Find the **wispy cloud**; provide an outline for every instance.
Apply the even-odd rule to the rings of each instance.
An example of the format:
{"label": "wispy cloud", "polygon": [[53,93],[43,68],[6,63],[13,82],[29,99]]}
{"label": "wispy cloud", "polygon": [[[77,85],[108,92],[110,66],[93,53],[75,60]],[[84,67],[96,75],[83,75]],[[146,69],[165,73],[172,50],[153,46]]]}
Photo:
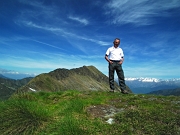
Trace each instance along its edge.
{"label": "wispy cloud", "polygon": [[[98,44],[102,46],[106,46],[109,45],[109,42],[106,42],[101,40],[95,39],[90,38],[92,37],[79,35],[76,33],[70,32],[65,29],[61,28],[57,28],[56,26],[51,27],[53,26],[45,26],[41,25],[41,26],[35,23],[31,22],[24,21],[23,24],[27,26],[36,28],[52,32],[57,35],[59,35],[67,37],[68,39],[72,38],[74,39],[78,39],[79,41],[79,39],[92,42]],[[41,43],[38,41],[37,41],[37,42]],[[52,46],[51,44],[50,46]]]}
{"label": "wispy cloud", "polygon": [[72,20],[76,21],[82,24],[87,25],[89,24],[89,21],[87,19],[73,16],[69,16],[68,18]]}
{"label": "wispy cloud", "polygon": [[[94,38],[97,36],[92,37],[92,36],[90,33],[88,36],[86,32],[81,33],[81,30],[74,29],[72,26],[72,23],[70,23],[66,20],[69,19],[80,24],[86,25],[90,24],[90,23],[86,16],[84,17],[76,15],[71,15],[71,12],[67,13],[70,14],[69,16],[62,14],[65,11],[63,10],[61,14],[61,12],[57,7],[57,6],[52,3],[49,5],[47,5],[42,2],[34,1],[30,2],[21,0],[19,0],[21,3],[29,5],[33,7],[34,9],[35,10],[31,10],[25,9],[27,10],[23,10],[15,22],[19,25],[23,25],[27,27],[30,27],[47,31],[51,32],[56,35],[59,36],[66,38],[67,40],[71,39],[71,42],[68,43],[74,43],[73,45],[77,47],[79,49],[83,51],[85,51],[87,50],[80,45],[79,44],[75,45],[75,42],[79,40],[88,41],[93,43],[98,44],[101,46],[105,46],[110,44],[109,43],[99,39],[100,38]],[[48,45],[52,47],[54,46],[45,43],[44,45]],[[60,19],[56,16],[61,16],[61,18]],[[36,41],[40,43],[42,41]],[[38,19],[41,18],[41,20]]]}
{"label": "wispy cloud", "polygon": [[39,20],[39,19],[43,20],[42,19],[46,20],[51,19],[54,17],[52,16],[56,16],[58,12],[58,8],[57,6],[52,4],[48,5],[44,4],[44,1],[40,1],[34,0],[30,1],[26,0],[19,0],[20,3],[25,4],[29,6],[33,7],[34,10],[30,10],[26,9],[21,11],[21,16],[19,17],[30,19],[28,18]]}
{"label": "wispy cloud", "polygon": [[65,52],[65,49],[60,48],[56,46],[49,44],[36,40],[30,39],[33,41],[41,44],[55,48],[60,50],[64,50]]}
{"label": "wispy cloud", "polygon": [[152,1],[146,0],[134,0],[136,1],[128,0],[123,1],[117,0],[111,0],[105,7],[107,10],[106,14],[111,15],[113,25],[114,24],[123,24],[130,23],[138,25],[147,25],[152,24],[154,23],[151,17],[166,16],[172,15],[171,14],[171,13],[167,11],[172,9],[180,7],[180,3],[179,0],[168,0],[162,1],[150,0]]}
{"label": "wispy cloud", "polygon": [[[30,47],[34,48],[33,47],[33,45],[29,46],[29,48],[24,48],[22,44],[21,46],[20,44],[22,41],[25,42],[32,42],[32,41],[36,43],[41,44],[41,47],[44,48],[43,45],[46,46],[56,49],[61,50],[63,52],[68,52],[68,51],[64,49],[54,45],[50,44],[37,40],[32,37],[30,38],[31,37],[16,36],[11,36],[13,37],[4,38],[0,37],[0,41],[1,39],[0,43],[4,44],[4,47],[6,47],[6,50],[9,52],[7,49],[7,46],[9,46],[9,48],[10,48],[17,51],[21,52],[22,55],[24,52],[31,51]],[[5,51],[5,48],[4,49]]]}
{"label": "wispy cloud", "polygon": [[27,26],[36,28],[45,30],[53,32],[63,32],[63,29],[55,27],[51,27],[51,25],[45,26],[39,25],[35,23],[34,23],[31,21],[22,21],[23,24]]}

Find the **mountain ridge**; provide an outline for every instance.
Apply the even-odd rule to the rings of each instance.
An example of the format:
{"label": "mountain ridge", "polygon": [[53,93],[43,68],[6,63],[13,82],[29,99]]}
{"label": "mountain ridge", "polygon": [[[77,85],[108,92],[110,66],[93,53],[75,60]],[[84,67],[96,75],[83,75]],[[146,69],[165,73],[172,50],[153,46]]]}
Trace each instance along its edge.
{"label": "mountain ridge", "polygon": [[[110,88],[109,87],[108,77],[98,70],[96,67],[92,66],[82,66],[84,67],[75,68],[71,69],[59,68],[52,71],[48,73],[44,73],[39,75],[34,78],[27,84],[19,89],[18,90],[17,92],[38,91],[56,91],[75,90],[79,90],[81,91],[86,90],[105,91],[109,91]],[[120,91],[120,89],[117,83],[115,81],[115,89],[118,91]],[[127,91],[131,93],[132,92],[127,85]]]}
{"label": "mountain ridge", "polygon": [[144,82],[160,82],[164,81],[165,82],[176,81],[180,81],[180,78],[164,79],[153,78],[145,77],[138,77],[140,78],[136,77],[128,77],[124,79],[127,81],[132,81],[136,80]]}

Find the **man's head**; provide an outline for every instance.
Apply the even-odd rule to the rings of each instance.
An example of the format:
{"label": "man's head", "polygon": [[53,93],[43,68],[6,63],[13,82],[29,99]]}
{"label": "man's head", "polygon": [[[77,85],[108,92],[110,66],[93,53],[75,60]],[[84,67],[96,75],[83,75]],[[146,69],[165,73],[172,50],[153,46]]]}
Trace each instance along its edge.
{"label": "man's head", "polygon": [[115,38],[114,42],[113,43],[115,48],[117,48],[118,47],[120,43],[120,39],[119,38]]}

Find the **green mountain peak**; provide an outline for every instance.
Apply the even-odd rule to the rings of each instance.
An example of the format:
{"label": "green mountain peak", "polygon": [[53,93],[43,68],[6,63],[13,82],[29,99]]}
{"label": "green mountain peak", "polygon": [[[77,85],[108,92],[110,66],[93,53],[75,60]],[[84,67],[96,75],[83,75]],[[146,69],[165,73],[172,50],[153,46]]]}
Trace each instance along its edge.
{"label": "green mountain peak", "polygon": [[[39,75],[34,78],[27,84],[19,89],[18,90],[17,92],[34,91],[44,91],[53,92],[57,91],[74,90],[78,90],[82,91],[86,90],[101,91],[109,91],[109,86],[108,77],[98,70],[96,67],[92,66],[84,66],[82,67],[70,69],[61,68],[55,69],[55,70],[48,73],[44,73]],[[120,89],[117,83],[115,81],[116,90],[119,91],[120,91]],[[132,91],[127,87],[127,89],[130,93]]]}

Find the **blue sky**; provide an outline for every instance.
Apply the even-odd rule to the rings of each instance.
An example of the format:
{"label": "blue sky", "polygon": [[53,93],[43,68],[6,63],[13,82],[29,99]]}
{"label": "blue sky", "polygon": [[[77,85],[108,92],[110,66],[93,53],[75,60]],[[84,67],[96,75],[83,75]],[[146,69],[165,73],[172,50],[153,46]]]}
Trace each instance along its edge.
{"label": "blue sky", "polygon": [[92,65],[98,68],[103,74],[108,75],[108,64],[104,58],[107,48],[112,46],[113,39],[117,37],[121,38],[121,42],[120,47],[124,50],[125,59],[123,66],[126,77],[149,77],[165,79],[176,78],[180,78],[180,0],[102,0],[30,0],[0,0],[0,73],[3,74],[7,73],[12,74],[23,74],[27,76],[32,75],[37,75],[41,73],[47,73],[58,68],[65,68],[69,69]]}

